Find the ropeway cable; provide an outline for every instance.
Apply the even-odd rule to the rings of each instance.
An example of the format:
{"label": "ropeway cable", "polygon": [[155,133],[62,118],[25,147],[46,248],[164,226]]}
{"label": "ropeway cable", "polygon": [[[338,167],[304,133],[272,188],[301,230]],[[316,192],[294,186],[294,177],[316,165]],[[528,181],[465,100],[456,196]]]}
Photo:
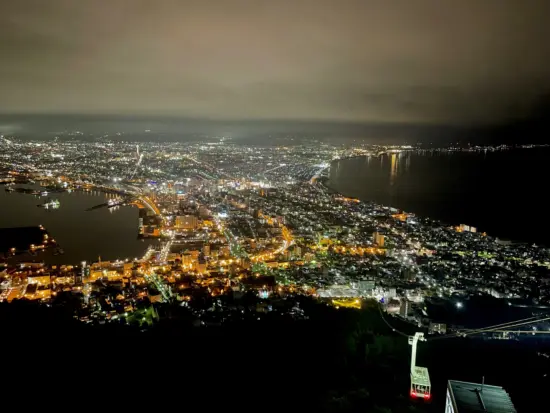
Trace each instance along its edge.
{"label": "ropeway cable", "polygon": [[385,323],[392,331],[397,333],[408,338],[409,337],[412,335],[408,334],[407,334],[398,330],[391,325],[385,318],[382,313],[381,306],[381,305],[378,306],[380,314],[380,315],[382,319]]}
{"label": "ropeway cable", "polygon": [[433,340],[449,338],[464,337],[470,335],[481,333],[490,332],[497,330],[501,331],[508,328],[529,324],[536,322],[543,321],[550,319],[550,317],[546,318],[534,317],[529,317],[531,318],[522,319],[486,327],[477,329],[473,329],[455,333],[454,334],[440,337],[433,337],[429,339]]}
{"label": "ropeway cable", "polygon": [[[472,329],[454,333],[452,334],[439,337],[433,337],[429,339],[434,340],[447,338],[462,337],[466,335],[475,334],[485,332],[489,332],[494,329],[514,327],[517,325],[521,325],[534,322],[541,320],[539,316],[535,317],[531,317],[504,323],[494,325],[476,329]],[[522,323],[524,324],[517,324]]]}
{"label": "ropeway cable", "polygon": [[539,318],[534,320],[522,322],[518,322],[522,320],[520,320],[517,322],[507,325],[503,327],[493,326],[481,329],[470,331],[463,333],[464,335],[468,335],[486,332],[490,332],[495,330],[499,330],[503,328],[507,328],[516,327],[542,321],[550,320],[550,317],[546,317],[544,318]]}
{"label": "ropeway cable", "polygon": [[[517,320],[505,323],[498,324],[478,329],[471,330],[466,332],[460,332],[454,333],[450,335],[446,335],[439,337],[430,337],[426,339],[427,341],[463,337],[470,335],[487,332],[490,332],[494,330],[500,330],[504,328],[518,327],[519,326],[547,320],[550,320],[550,317],[543,318],[537,317],[530,317],[523,319]],[[398,330],[394,327],[387,321],[383,315],[382,310],[380,304],[378,307],[382,319],[389,328],[393,331],[403,336],[410,337],[410,335]]]}

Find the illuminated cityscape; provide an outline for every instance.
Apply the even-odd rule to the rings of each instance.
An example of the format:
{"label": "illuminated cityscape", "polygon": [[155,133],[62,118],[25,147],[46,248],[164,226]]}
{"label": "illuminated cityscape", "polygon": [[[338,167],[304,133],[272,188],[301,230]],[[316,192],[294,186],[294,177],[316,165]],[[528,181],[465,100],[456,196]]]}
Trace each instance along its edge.
{"label": "illuminated cityscape", "polygon": [[[10,247],[6,250],[1,299],[7,301],[20,298],[50,300],[60,292],[90,290],[94,293],[79,313],[79,318],[86,323],[107,322],[123,318],[129,322],[137,320],[135,314],[146,296],[151,302],[174,300],[193,308],[192,292],[203,290],[213,297],[254,291],[263,298],[294,293],[307,294],[337,306],[360,307],[360,300],[370,298],[383,302],[384,310],[426,327],[435,322],[424,311],[424,300],[450,300],[458,306],[471,297],[485,294],[508,300],[510,306],[527,299],[542,309],[550,305],[550,285],[535,274],[550,267],[550,257],[547,249],[526,244],[512,244],[478,231],[467,225],[450,226],[392,208],[342,196],[326,186],[327,172],[332,161],[353,156],[375,157],[390,154],[392,180],[397,172],[399,158],[416,149],[411,147],[386,147],[367,145],[345,148],[310,140],[286,146],[249,147],[221,138],[208,143],[176,144],[54,141],[32,142],[13,140],[0,151],[5,189],[45,197],[64,191],[98,191],[108,193],[107,203],[90,206],[89,210],[132,205],[140,209],[136,231],[141,238],[158,240],[138,259],[129,257],[116,261],[97,260],[86,264],[49,265],[27,255],[49,247],[55,234],[44,235],[44,241],[24,248]],[[112,290],[112,285],[119,289],[119,294],[107,301],[102,300],[102,289]],[[222,323],[227,316],[223,310],[204,322]],[[59,208],[61,203],[49,199],[42,204],[46,208]],[[505,338],[521,332],[491,332]],[[541,322],[536,332],[548,331],[549,324]],[[450,324],[445,330],[448,334],[457,331]]]}

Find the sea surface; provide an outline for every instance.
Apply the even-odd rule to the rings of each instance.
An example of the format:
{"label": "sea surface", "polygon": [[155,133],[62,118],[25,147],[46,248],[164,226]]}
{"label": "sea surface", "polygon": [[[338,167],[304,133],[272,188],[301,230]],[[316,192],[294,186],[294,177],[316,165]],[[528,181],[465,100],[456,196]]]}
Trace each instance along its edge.
{"label": "sea surface", "polygon": [[[16,259],[43,261],[49,264],[78,264],[82,261],[94,262],[100,256],[102,260],[133,259],[142,255],[152,241],[138,240],[138,209],[130,206],[119,207],[115,209],[102,208],[86,212],[87,208],[104,203],[111,195],[98,192],[88,192],[80,191],[57,193],[44,197],[5,191],[4,186],[0,186],[0,227],[25,227],[42,225],[63,249],[65,254],[54,255],[52,249],[34,256],[16,257]],[[61,205],[59,209],[45,209],[36,206],[45,202],[49,198],[59,200]]]}
{"label": "sea surface", "polygon": [[548,188],[547,184],[550,173],[550,150],[543,148],[531,148],[489,152],[406,152],[376,157],[358,157],[332,162],[329,174],[328,186],[345,195],[374,202],[435,219],[451,224],[467,224],[498,238],[514,241],[534,243],[550,246],[550,221],[547,208]]}

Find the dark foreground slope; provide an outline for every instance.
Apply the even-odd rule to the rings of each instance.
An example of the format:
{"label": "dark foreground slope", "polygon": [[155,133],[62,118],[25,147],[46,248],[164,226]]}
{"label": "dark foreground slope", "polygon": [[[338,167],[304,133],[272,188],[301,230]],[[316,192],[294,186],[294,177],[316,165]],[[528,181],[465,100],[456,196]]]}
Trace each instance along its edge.
{"label": "dark foreground slope", "polygon": [[530,349],[459,340],[442,340],[420,346],[418,362],[430,368],[434,390],[434,402],[430,405],[414,403],[408,399],[408,376],[409,350],[406,338],[392,333],[382,321],[374,303],[359,311],[334,309],[302,298],[301,306],[309,316],[309,320],[269,319],[256,323],[239,323],[224,327],[192,327],[191,319],[181,315],[163,321],[147,332],[118,325],[90,327],[73,320],[66,311],[24,302],[0,305],[1,346],[4,393],[11,402],[47,406],[120,408],[158,411],[171,408],[189,411],[299,411],[332,412],[394,412],[443,411],[446,379],[479,380],[484,374],[488,383],[505,385],[520,410],[544,398],[543,388],[550,388],[548,378],[542,377],[549,363]]}

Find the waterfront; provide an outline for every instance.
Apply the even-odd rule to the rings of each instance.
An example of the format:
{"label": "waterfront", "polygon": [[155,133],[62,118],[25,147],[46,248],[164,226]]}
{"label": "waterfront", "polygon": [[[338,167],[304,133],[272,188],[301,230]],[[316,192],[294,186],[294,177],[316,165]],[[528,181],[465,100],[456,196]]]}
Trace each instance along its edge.
{"label": "waterfront", "polygon": [[108,195],[98,192],[75,191],[51,194],[50,198],[59,200],[61,205],[59,209],[48,209],[36,207],[49,198],[5,191],[3,186],[0,191],[0,201],[2,205],[2,213],[0,217],[0,227],[19,227],[43,225],[63,250],[64,254],[55,255],[52,249],[34,256],[20,256],[15,258],[39,261],[43,260],[48,264],[77,264],[83,261],[96,261],[100,255],[102,260],[108,260],[140,257],[151,242],[138,240],[138,208],[127,206],[114,209],[102,208],[92,211],[86,211],[87,208],[106,202]]}
{"label": "waterfront", "polygon": [[519,149],[515,150],[482,153],[456,152],[439,153],[425,152],[407,152],[376,157],[360,157],[341,160],[332,163],[329,176],[329,186],[345,195],[390,206],[430,218],[438,219],[451,224],[465,224],[473,226],[494,236],[517,241],[533,242],[549,245],[550,222],[542,218],[543,214],[537,207],[544,196],[544,187],[539,180],[547,175],[547,161],[550,157],[549,149]]}

